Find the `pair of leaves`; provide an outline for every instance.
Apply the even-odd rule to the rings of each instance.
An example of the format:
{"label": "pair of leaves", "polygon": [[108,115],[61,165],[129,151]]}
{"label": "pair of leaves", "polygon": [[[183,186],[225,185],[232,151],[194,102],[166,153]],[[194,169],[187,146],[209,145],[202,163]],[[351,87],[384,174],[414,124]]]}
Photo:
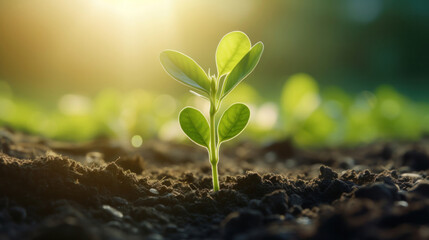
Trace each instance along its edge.
{"label": "pair of leaves", "polygon": [[[222,99],[233,89],[245,78],[251,73],[258,63],[264,49],[262,42],[259,42],[252,47],[249,38],[243,32],[235,31],[224,36],[221,40],[216,51],[216,63],[219,78],[224,75],[226,76],[223,86]],[[210,94],[210,78],[198,64],[193,59],[186,55],[177,51],[171,50],[166,50],[161,53],[160,58],[163,67],[172,77],[190,87],[204,92]]]}
{"label": "pair of leaves", "polygon": [[[190,107],[185,107],[181,112],[179,116],[179,122],[184,133],[192,140],[196,143],[200,145],[208,148],[210,144],[210,130],[209,125],[206,119],[200,111],[194,108]],[[224,113],[221,118],[219,122],[218,129],[219,143],[229,140],[235,137],[243,131],[247,124],[249,120],[250,116],[250,112],[249,108],[245,104],[237,103],[228,108]]]}

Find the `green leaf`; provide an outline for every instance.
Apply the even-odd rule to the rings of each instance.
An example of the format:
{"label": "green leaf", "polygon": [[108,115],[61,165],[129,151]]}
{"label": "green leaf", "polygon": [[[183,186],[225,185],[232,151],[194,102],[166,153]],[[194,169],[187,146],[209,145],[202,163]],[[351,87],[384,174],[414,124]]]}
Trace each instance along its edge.
{"label": "green leaf", "polygon": [[219,139],[220,143],[231,139],[235,137],[243,131],[247,124],[249,120],[250,116],[250,112],[249,108],[245,105],[241,103],[236,103],[228,108],[221,117],[218,128]]}
{"label": "green leaf", "polygon": [[191,140],[200,145],[204,147],[208,147],[210,140],[210,131],[208,123],[206,119],[201,112],[194,108],[190,107],[186,107],[180,112],[179,117],[179,122],[183,131]]}
{"label": "green leaf", "polygon": [[259,42],[254,45],[251,49],[240,61],[234,68],[227,76],[224,83],[223,89],[223,93],[222,98],[224,97],[233,89],[245,78],[251,73],[258,63],[263,51],[264,47],[263,42]]}
{"label": "green leaf", "polygon": [[216,62],[217,66],[218,76],[221,76],[228,73],[232,71],[233,69],[246,54],[247,54],[251,47],[250,41],[248,37],[245,33],[238,31],[233,32],[229,33],[222,38],[217,48],[216,53]]}
{"label": "green leaf", "polygon": [[210,92],[210,81],[208,77],[202,68],[191,58],[180,52],[171,50],[164,50],[160,55],[160,60],[163,67],[172,77],[186,85],[205,92],[208,93]]}

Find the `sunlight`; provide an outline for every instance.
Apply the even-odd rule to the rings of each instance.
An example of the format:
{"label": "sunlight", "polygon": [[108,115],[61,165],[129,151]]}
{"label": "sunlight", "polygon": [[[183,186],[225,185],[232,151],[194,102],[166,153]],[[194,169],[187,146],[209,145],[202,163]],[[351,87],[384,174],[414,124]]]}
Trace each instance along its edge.
{"label": "sunlight", "polygon": [[173,4],[173,0],[142,0],[138,1],[134,0],[93,0],[92,2],[93,6],[98,8],[103,9],[109,10],[125,19],[139,18],[150,19],[155,19],[153,18],[162,19],[168,21],[170,17]]}

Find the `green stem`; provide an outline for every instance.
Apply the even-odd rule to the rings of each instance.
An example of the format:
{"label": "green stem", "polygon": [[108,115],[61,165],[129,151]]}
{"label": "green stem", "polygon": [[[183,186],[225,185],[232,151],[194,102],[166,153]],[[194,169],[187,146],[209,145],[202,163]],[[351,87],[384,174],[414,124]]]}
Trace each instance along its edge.
{"label": "green stem", "polygon": [[218,154],[218,146],[216,134],[215,116],[217,111],[215,104],[211,100],[210,113],[210,141],[209,154],[209,158],[211,165],[212,169],[213,189],[215,192],[219,190],[218,170],[217,167],[219,159]]}
{"label": "green stem", "polygon": [[219,191],[220,187],[219,186],[218,173],[217,164],[212,164],[212,170],[213,186],[213,190],[216,191],[214,192]]}

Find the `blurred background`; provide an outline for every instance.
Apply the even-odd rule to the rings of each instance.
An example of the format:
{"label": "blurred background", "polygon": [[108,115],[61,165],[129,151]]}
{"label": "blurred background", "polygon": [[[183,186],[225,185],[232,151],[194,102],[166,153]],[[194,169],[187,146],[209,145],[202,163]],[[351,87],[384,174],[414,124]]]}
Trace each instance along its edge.
{"label": "blurred background", "polygon": [[235,101],[247,102],[252,108],[251,124],[241,138],[264,143],[289,138],[298,146],[325,146],[361,144],[379,139],[417,139],[429,132],[429,2],[425,0],[401,1],[366,0],[320,1],[251,0],[217,1],[185,0],[42,0],[36,1],[14,0],[0,0],[0,125],[60,140],[75,141],[86,141],[102,137],[114,138],[139,147],[146,139],[158,138],[164,140],[182,141],[184,137],[177,123],[178,112],[187,104],[208,110],[207,103],[190,94],[187,88],[171,79],[164,71],[159,62],[159,53],[165,49],[175,49],[192,57],[206,70],[216,68],[214,58],[217,42],[229,31],[240,30],[248,34],[252,42],[262,41],[265,45],[265,51],[257,68],[239,88],[226,99],[225,105]]}

